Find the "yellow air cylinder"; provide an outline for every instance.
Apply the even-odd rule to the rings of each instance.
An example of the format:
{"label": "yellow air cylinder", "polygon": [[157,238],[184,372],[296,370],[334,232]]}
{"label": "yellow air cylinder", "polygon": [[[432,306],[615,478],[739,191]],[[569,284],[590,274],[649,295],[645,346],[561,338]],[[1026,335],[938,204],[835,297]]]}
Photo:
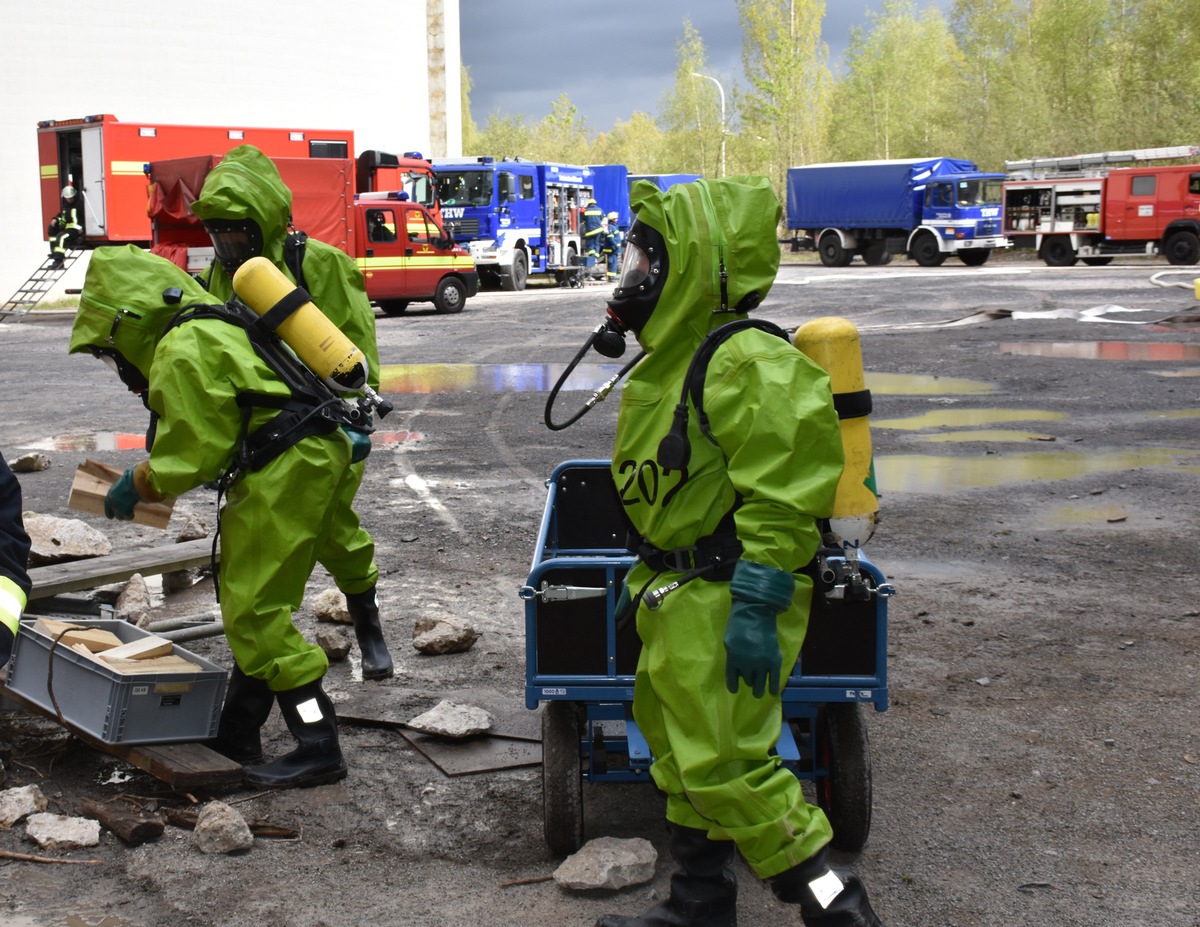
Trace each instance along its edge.
{"label": "yellow air cylinder", "polygon": [[[278,323],[275,330],[301,361],[331,388],[341,392],[352,392],[362,389],[367,384],[369,365],[363,352],[310,301],[305,301]],[[298,289],[279,269],[266,258],[259,256],[248,260],[234,273],[233,286],[238,298],[257,314],[263,316]]]}
{"label": "yellow air cylinder", "polygon": [[796,332],[793,339],[794,346],[829,373],[832,391],[840,410],[840,424],[845,460],[845,466],[838,486],[830,527],[843,545],[856,548],[865,543],[873,533],[878,519],[878,505],[869,422],[869,394],[866,390],[859,335],[856,326],[849,320],[837,317],[823,317],[806,322]]}

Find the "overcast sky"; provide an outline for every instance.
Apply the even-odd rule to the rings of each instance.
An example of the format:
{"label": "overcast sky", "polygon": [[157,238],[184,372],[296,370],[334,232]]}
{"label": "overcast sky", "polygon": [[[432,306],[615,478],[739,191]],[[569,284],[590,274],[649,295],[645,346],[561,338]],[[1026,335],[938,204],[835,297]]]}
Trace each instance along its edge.
{"label": "overcast sky", "polygon": [[[710,74],[722,84],[729,106],[734,85],[742,81],[741,32],[735,0],[603,0],[566,5],[544,0],[460,0],[462,62],[469,68],[473,86],[470,95],[472,117],[481,128],[493,112],[505,116],[523,115],[530,124],[540,121],[562,93],[566,93],[592,132],[607,131],[639,110],[657,115],[664,95],[673,89],[676,65],[676,47],[683,34],[683,17],[688,16],[704,42]],[[833,65],[848,44],[851,27],[868,25],[867,10],[880,11],[883,0],[827,0],[823,31]],[[935,5],[948,12],[953,0],[919,0],[918,8]]]}

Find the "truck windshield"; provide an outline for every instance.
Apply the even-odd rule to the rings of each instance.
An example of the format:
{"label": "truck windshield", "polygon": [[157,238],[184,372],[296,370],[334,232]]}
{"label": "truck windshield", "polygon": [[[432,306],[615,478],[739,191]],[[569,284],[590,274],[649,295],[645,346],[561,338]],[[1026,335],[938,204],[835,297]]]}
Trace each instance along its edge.
{"label": "truck windshield", "polygon": [[437,175],[437,188],[438,200],[444,205],[462,205],[485,206],[492,201],[492,173],[485,171],[442,172]]}
{"label": "truck windshield", "polygon": [[410,201],[420,203],[430,208],[434,203],[433,192],[433,185],[428,174],[417,172],[404,172],[402,182],[402,189],[408,193]]}
{"label": "truck windshield", "polygon": [[970,206],[999,205],[1001,201],[1002,183],[999,179],[988,179],[986,180],[978,180],[962,181],[957,184],[957,206]]}

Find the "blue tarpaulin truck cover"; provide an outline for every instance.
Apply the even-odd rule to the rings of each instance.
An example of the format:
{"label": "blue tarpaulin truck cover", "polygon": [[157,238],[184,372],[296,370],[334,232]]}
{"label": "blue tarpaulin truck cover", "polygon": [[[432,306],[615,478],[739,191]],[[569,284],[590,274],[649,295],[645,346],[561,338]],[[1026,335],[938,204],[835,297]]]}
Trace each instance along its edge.
{"label": "blue tarpaulin truck cover", "polygon": [[887,160],[820,164],[789,168],[787,180],[787,220],[789,229],[846,228],[914,228],[919,222],[918,198],[929,178],[979,171],[972,161],[940,157],[908,160]]}

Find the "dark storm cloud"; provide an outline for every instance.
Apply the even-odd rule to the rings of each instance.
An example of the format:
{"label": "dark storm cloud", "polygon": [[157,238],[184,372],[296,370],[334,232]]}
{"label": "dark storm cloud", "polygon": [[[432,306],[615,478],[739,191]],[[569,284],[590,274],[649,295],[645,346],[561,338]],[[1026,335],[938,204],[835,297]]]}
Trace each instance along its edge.
{"label": "dark storm cloud", "polygon": [[[612,0],[592,5],[565,5],[533,0],[460,0],[462,59],[470,71],[473,86],[470,96],[472,116],[481,127],[490,115],[524,116],[528,124],[542,120],[560,94],[566,93],[592,131],[605,131],[640,110],[656,116],[665,94],[673,88],[678,44],[683,37],[683,20],[687,16],[703,40],[708,62],[707,73],[722,83],[728,106],[734,85],[742,82],[742,36],[735,0]],[[823,31],[834,64],[845,49],[853,25],[868,25],[866,10],[879,10],[883,0],[827,0]],[[947,10],[952,0],[925,0],[920,7],[933,3]]]}

